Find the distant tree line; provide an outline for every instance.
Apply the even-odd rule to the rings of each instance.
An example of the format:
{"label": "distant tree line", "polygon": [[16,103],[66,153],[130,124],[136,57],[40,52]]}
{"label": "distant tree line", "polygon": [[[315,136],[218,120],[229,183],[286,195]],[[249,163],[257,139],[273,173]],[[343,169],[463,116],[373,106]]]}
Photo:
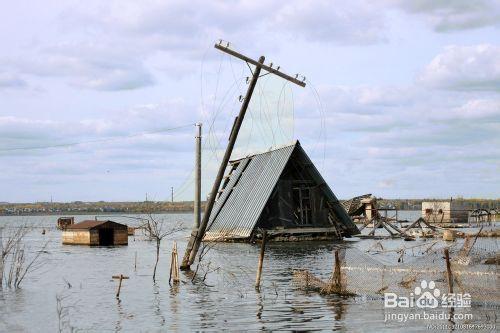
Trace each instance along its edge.
{"label": "distant tree line", "polygon": [[[383,207],[394,208],[400,210],[420,210],[422,202],[427,201],[446,201],[451,199],[384,199],[380,198],[376,201],[378,201],[379,205]],[[456,198],[452,198],[453,202],[454,201],[460,202],[463,207],[468,210],[481,209],[500,209],[500,199],[472,199]]]}
{"label": "distant tree line", "polygon": [[96,202],[86,202],[76,201],[78,202],[60,203],[52,203],[48,202],[34,203],[0,203],[0,215],[25,215],[48,214],[60,215],[67,214],[107,213],[136,213],[141,214],[150,213],[173,212],[193,212],[193,201],[173,202],[165,202],[161,201],[155,202],[151,201],[137,202],[106,202],[102,201]]}
{"label": "distant tree line", "polygon": [[[75,201],[77,202],[61,203],[40,202],[38,203],[0,203],[0,215],[28,215],[51,214],[55,215],[99,213],[135,213],[140,214],[170,212],[193,212],[193,201],[172,202],[160,201],[126,202],[107,202],[103,201],[95,202],[87,202]],[[380,207],[402,210],[420,210],[422,201],[441,201],[450,199],[389,199],[377,198]],[[472,210],[477,209],[500,209],[500,199],[472,199],[456,198],[455,201],[460,201],[463,205],[464,209]],[[204,209],[205,202],[202,202],[202,209]]]}

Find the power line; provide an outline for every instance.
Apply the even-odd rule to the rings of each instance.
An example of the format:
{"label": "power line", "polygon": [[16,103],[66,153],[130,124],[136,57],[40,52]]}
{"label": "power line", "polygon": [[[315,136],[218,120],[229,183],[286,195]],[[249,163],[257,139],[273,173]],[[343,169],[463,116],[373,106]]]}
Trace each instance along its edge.
{"label": "power line", "polygon": [[48,145],[40,146],[22,147],[8,148],[4,149],[0,149],[0,152],[18,151],[29,150],[34,150],[56,148],[69,147],[78,145],[82,144],[102,142],[106,142],[119,140],[124,138],[128,138],[152,134],[162,133],[172,131],[189,127],[194,125],[194,123],[183,125],[176,127],[168,128],[152,131],[138,133],[127,135],[111,137],[106,138],[89,140],[67,143]]}

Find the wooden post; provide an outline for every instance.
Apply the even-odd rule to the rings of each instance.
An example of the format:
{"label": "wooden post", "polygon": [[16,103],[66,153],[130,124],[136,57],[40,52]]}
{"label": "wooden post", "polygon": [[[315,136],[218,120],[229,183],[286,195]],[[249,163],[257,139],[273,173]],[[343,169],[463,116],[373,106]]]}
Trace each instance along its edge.
{"label": "wooden post", "polygon": [[116,295],[117,299],[119,297],[121,289],[122,282],[123,278],[123,276],[124,275],[120,274],[119,283],[118,289]]}
{"label": "wooden post", "polygon": [[233,131],[230,136],[230,139],[220,166],[208,200],[200,227],[198,231],[192,233],[190,241],[188,243],[181,267],[183,269],[189,269],[190,266],[194,261],[207,227],[211,212],[213,208],[218,191],[224,175],[225,170],[230,159],[237,137],[240,128],[247,110],[252,95],[261,71],[261,67],[265,59],[262,55],[259,60],[259,64],[255,67],[253,75],[244,100],[234,126]]}
{"label": "wooden post", "polygon": [[123,279],[129,279],[129,277],[125,276],[122,274],[121,274],[117,276],[112,276],[113,279],[119,279],[119,283],[116,295],[116,296],[118,299],[120,294],[122,282]]}
{"label": "wooden post", "polygon": [[170,273],[169,278],[169,285],[173,279],[173,283],[176,284],[180,282],[180,278],[178,262],[178,258],[177,245],[175,241],[173,243],[173,247],[171,257]]}
{"label": "wooden post", "polygon": [[471,253],[470,252],[475,244],[480,234],[483,229],[483,228],[482,226],[475,236],[474,239],[467,252],[465,255],[467,256]]}
{"label": "wooden post", "polygon": [[258,291],[260,288],[260,283],[262,271],[264,257],[265,249],[267,238],[267,234],[266,230],[264,230],[262,236],[262,242],[261,246],[257,273],[256,278],[255,287]]}
{"label": "wooden post", "polygon": [[335,254],[334,273],[333,279],[334,285],[334,291],[336,292],[340,292],[342,288],[341,287],[341,265],[339,255],[339,251],[337,250],[335,250]]}
{"label": "wooden post", "polygon": [[[381,225],[382,221],[381,219],[379,220],[377,220],[373,219],[373,228],[368,235],[375,235],[375,232],[377,228]],[[375,223],[376,222],[378,223]]]}
{"label": "wooden post", "polygon": [[448,248],[445,248],[444,251],[445,259],[446,263],[447,275],[448,287],[449,293],[453,293],[453,278],[451,268]]}

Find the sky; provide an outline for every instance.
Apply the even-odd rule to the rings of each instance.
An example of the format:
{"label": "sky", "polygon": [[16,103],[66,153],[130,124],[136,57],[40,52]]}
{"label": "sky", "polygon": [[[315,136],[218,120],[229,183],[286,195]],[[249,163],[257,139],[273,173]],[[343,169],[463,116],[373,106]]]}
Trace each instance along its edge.
{"label": "sky", "polygon": [[232,157],[237,158],[299,140],[338,198],[344,199],[367,193],[386,198],[500,198],[500,2],[493,0],[449,0],[257,1],[27,1],[4,2],[0,17],[0,202],[69,201],[126,201],[169,200],[172,186],[175,200],[193,200],[194,123],[203,123],[202,194],[208,195],[232,125],[241,105],[239,96],[245,93],[250,72],[245,63],[212,48],[221,39],[233,49],[255,59],[262,55],[285,73],[305,78],[305,89],[270,74],[259,80]]}

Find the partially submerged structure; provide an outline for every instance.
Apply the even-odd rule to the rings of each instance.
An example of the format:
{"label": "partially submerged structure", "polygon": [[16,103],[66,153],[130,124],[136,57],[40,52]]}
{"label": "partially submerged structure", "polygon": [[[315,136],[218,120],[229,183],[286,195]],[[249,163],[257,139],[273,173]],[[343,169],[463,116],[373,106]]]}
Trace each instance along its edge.
{"label": "partially submerged structure", "polygon": [[449,199],[451,200],[437,201],[426,201],[422,202],[422,217],[429,223],[468,223],[468,211],[464,207],[462,202],[457,200]]}
{"label": "partially submerged structure", "polygon": [[80,245],[103,246],[124,245],[128,245],[128,226],[108,220],[104,221],[92,220],[86,220],[69,226],[64,229],[62,235],[62,244]]}
{"label": "partially submerged structure", "polygon": [[365,201],[363,200],[372,198],[372,194],[366,194],[352,198],[351,199],[342,201],[341,203],[348,214],[349,216],[353,217],[357,217],[362,215],[366,213]]}
{"label": "partially submerged structure", "polygon": [[341,204],[345,209],[348,214],[355,223],[369,223],[374,220],[378,220],[381,216],[379,212],[378,206],[376,198],[370,194],[366,194],[342,202]]}
{"label": "partially submerged structure", "polygon": [[61,230],[62,230],[66,229],[69,226],[74,224],[74,217],[59,217],[57,221],[57,228]]}
{"label": "partially submerged structure", "polygon": [[338,239],[359,233],[358,229],[305,152],[297,140],[293,144],[230,162],[230,170],[221,187],[214,207],[211,213],[207,230],[204,239],[214,241],[250,241],[256,237],[260,237],[260,231],[266,229],[269,238],[276,240]]}

